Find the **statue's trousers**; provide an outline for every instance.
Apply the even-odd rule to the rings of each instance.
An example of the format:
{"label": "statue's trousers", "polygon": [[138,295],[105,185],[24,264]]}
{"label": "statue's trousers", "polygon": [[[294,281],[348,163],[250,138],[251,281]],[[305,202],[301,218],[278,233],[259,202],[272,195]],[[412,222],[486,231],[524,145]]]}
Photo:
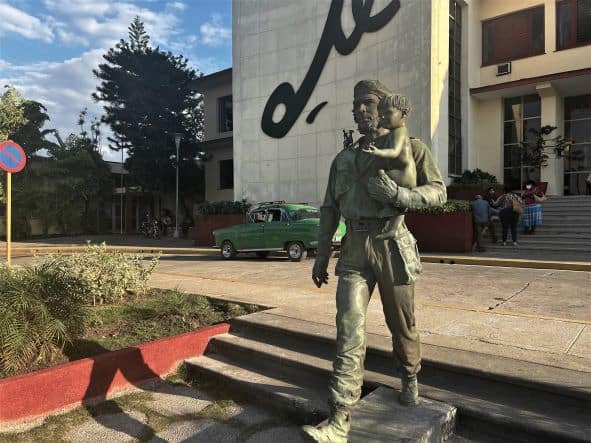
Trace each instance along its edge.
{"label": "statue's trousers", "polygon": [[342,245],[341,256],[336,268],[336,273],[339,277],[336,299],[337,311],[336,321],[337,329],[337,353],[334,363],[334,368],[329,387],[331,403],[347,407],[352,406],[359,400],[363,381],[363,371],[366,348],[366,313],[371,294],[377,283],[387,325],[392,335],[394,364],[403,375],[416,374],[420,369],[420,343],[414,315],[414,282],[420,269],[420,263],[414,239],[404,225],[397,239],[389,240],[376,240],[375,235],[382,232],[386,226],[384,220],[364,220],[359,222],[347,221],[347,233]]}

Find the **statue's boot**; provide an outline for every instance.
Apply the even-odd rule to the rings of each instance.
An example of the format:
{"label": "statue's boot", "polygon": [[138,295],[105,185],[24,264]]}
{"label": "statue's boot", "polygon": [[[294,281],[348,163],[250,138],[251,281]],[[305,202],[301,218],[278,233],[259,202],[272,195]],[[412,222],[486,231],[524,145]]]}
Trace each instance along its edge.
{"label": "statue's boot", "polygon": [[401,382],[402,386],[401,391],[399,398],[400,403],[405,406],[415,406],[419,404],[419,399],[417,378],[416,374],[405,375],[406,374],[401,376]]}
{"label": "statue's boot", "polygon": [[331,411],[331,415],[327,424],[319,427],[308,426],[303,426],[302,431],[309,437],[315,441],[321,443],[346,443],[351,424],[350,413],[348,409],[340,407],[338,407]]}

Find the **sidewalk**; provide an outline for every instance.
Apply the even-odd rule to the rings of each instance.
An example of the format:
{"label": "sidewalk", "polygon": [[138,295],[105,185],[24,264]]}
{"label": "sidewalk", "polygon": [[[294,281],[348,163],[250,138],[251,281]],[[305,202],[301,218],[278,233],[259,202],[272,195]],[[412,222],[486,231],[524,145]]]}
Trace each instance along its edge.
{"label": "sidewalk", "polygon": [[[583,272],[424,263],[424,272],[416,285],[415,296],[417,325],[421,334],[424,353],[462,350],[492,356],[498,356],[591,373],[591,273]],[[317,290],[310,278],[313,260],[292,264],[287,259],[271,258],[261,260],[246,258],[242,260],[225,261],[208,258],[162,258],[152,278],[152,286],[164,288],[174,288],[232,301],[258,304],[272,308],[272,315],[309,322],[311,327],[334,326],[336,312],[334,298],[337,279],[334,275],[335,258],[331,260],[329,268],[329,284]],[[376,289],[368,307],[367,332],[385,337],[390,335],[383,316],[381,303]]]}

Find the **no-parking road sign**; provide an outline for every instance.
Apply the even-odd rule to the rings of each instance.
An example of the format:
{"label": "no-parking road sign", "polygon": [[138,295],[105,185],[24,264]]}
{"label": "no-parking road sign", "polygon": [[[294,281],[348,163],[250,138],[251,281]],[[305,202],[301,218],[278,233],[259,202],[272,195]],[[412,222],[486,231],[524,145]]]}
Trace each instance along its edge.
{"label": "no-parking road sign", "polygon": [[20,145],[10,140],[0,143],[0,169],[10,173],[16,173],[22,171],[26,163],[26,154]]}

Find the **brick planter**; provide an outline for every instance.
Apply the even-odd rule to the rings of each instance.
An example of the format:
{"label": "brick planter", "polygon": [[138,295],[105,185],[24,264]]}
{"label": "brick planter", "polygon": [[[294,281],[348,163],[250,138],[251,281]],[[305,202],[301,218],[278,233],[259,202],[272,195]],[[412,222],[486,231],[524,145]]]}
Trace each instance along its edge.
{"label": "brick planter", "polygon": [[245,214],[217,214],[213,215],[209,215],[197,217],[195,219],[195,239],[194,244],[197,246],[211,246],[215,244],[214,238],[212,232],[216,229],[222,228],[244,223],[245,218]]}
{"label": "brick planter", "polygon": [[202,355],[212,336],[227,333],[231,327],[226,322],[191,332],[182,334],[82,359],[21,375],[10,377],[0,380],[0,429],[7,428],[55,413],[75,408],[80,405],[107,398],[117,392],[130,389],[143,381],[167,375],[175,371],[178,365],[187,358]]}
{"label": "brick planter", "polygon": [[472,250],[473,236],[472,212],[465,213],[436,214],[408,213],[405,217],[406,223],[417,240],[418,246],[420,252],[468,252]]}

